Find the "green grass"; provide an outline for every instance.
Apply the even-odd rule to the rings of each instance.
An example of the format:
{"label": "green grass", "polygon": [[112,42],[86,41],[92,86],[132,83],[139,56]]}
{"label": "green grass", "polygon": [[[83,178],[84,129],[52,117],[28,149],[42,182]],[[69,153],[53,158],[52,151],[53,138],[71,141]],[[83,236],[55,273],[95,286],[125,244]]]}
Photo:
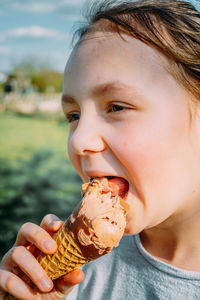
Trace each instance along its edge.
{"label": "green grass", "polygon": [[62,123],[59,123],[56,121],[44,119],[38,119],[27,117],[23,117],[11,114],[0,114],[0,158],[8,160],[17,163],[18,160],[27,160],[31,158],[34,152],[45,150],[52,150],[59,157],[67,158],[67,135],[68,131],[67,126]]}

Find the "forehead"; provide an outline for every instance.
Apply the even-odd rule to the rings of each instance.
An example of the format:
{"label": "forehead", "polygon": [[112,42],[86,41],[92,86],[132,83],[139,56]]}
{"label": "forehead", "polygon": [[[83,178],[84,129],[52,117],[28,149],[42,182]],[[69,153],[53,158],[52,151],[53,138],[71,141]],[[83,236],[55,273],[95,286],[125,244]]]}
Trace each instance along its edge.
{"label": "forehead", "polygon": [[169,62],[167,58],[154,48],[151,47],[137,39],[128,35],[124,33],[118,34],[119,33],[97,31],[93,33],[86,35],[74,49],[67,63],[67,67],[71,66],[77,62],[77,65],[81,60],[96,59],[105,59],[110,56],[114,60],[118,59],[121,63],[129,59],[133,59],[134,64],[136,58],[143,58],[139,61],[145,60],[146,63],[148,59],[153,60],[153,65],[159,65],[162,67],[168,64]]}
{"label": "forehead", "polygon": [[169,63],[166,57],[157,50],[130,36],[122,33],[120,37],[119,34],[110,32],[95,32],[85,37],[73,51],[68,61],[65,69],[64,86],[64,92],[70,90],[71,94],[81,88],[83,92],[89,85],[92,86],[97,84],[95,83],[104,84],[107,82],[120,82],[125,85],[135,85],[139,88],[146,83],[151,84],[154,82],[160,82],[165,81],[169,74],[166,70]]}

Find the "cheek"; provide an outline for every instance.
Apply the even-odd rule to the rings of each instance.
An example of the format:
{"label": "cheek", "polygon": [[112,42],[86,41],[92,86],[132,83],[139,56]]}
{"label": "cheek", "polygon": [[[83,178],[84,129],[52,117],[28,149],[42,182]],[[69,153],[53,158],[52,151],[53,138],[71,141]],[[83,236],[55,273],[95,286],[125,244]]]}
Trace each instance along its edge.
{"label": "cheek", "polygon": [[130,218],[130,233],[132,229],[139,228],[138,226],[143,226],[144,220],[147,222],[145,226],[154,226],[160,223],[176,211],[181,210],[184,206],[189,194],[191,191],[191,179],[189,178],[191,173],[191,166],[190,161],[191,153],[186,155],[183,150],[184,144],[184,139],[177,140],[176,134],[167,138],[167,135],[158,137],[158,133],[156,136],[149,130],[148,135],[142,135],[132,131],[132,137],[129,133],[129,140],[124,136],[118,137],[120,144],[117,154],[130,180],[132,195],[137,197],[130,198],[130,202],[133,208],[132,214]]}
{"label": "cheek", "polygon": [[139,134],[133,131],[129,133],[127,138],[124,136],[117,138],[120,140],[120,144],[119,148],[116,144],[117,150],[117,154],[119,159],[125,168],[132,181],[133,185],[136,187],[138,194],[144,194],[149,187],[158,183],[158,177],[160,180],[161,170],[164,166],[163,165],[166,160],[166,156],[170,149],[165,145],[165,147],[160,139],[159,143],[157,137],[156,139],[154,134],[153,137],[149,131],[148,134],[142,133]]}
{"label": "cheek", "polygon": [[186,173],[187,166],[189,166],[190,160],[192,155],[188,133],[188,120],[186,115],[178,121],[176,116],[171,114],[170,116],[164,116],[156,119],[152,117],[150,121],[146,120],[142,122],[135,123],[122,131],[118,130],[117,141],[120,141],[120,143],[115,142],[112,147],[116,149],[116,154],[128,173],[132,179],[132,183],[136,186],[137,190],[146,195],[156,196],[160,197],[164,189],[167,196],[178,183],[181,188],[180,178],[184,176],[182,172]]}

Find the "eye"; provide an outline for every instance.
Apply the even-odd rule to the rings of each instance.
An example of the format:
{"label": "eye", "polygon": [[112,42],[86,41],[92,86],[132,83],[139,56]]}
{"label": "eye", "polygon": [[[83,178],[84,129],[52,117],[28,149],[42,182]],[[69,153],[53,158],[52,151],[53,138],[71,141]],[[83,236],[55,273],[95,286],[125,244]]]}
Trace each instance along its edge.
{"label": "eye", "polygon": [[71,123],[75,121],[80,119],[80,113],[76,112],[71,112],[67,114],[66,117],[68,121],[68,123]]}
{"label": "eye", "polygon": [[111,102],[113,103],[109,103],[107,110],[107,113],[118,112],[125,110],[131,109],[132,108],[128,105],[127,104],[115,103]]}

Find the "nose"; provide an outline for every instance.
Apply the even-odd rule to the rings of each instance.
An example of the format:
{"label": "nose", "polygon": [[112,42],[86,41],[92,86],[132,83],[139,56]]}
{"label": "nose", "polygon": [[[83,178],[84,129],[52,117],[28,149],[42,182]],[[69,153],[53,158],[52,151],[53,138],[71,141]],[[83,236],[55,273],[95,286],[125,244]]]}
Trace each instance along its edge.
{"label": "nose", "polygon": [[101,152],[105,150],[105,143],[103,138],[102,133],[103,132],[102,127],[96,120],[92,119],[85,118],[81,118],[78,123],[76,128],[69,134],[68,145],[72,152],[73,151],[75,154],[80,155],[85,155],[89,153],[94,153]]}

